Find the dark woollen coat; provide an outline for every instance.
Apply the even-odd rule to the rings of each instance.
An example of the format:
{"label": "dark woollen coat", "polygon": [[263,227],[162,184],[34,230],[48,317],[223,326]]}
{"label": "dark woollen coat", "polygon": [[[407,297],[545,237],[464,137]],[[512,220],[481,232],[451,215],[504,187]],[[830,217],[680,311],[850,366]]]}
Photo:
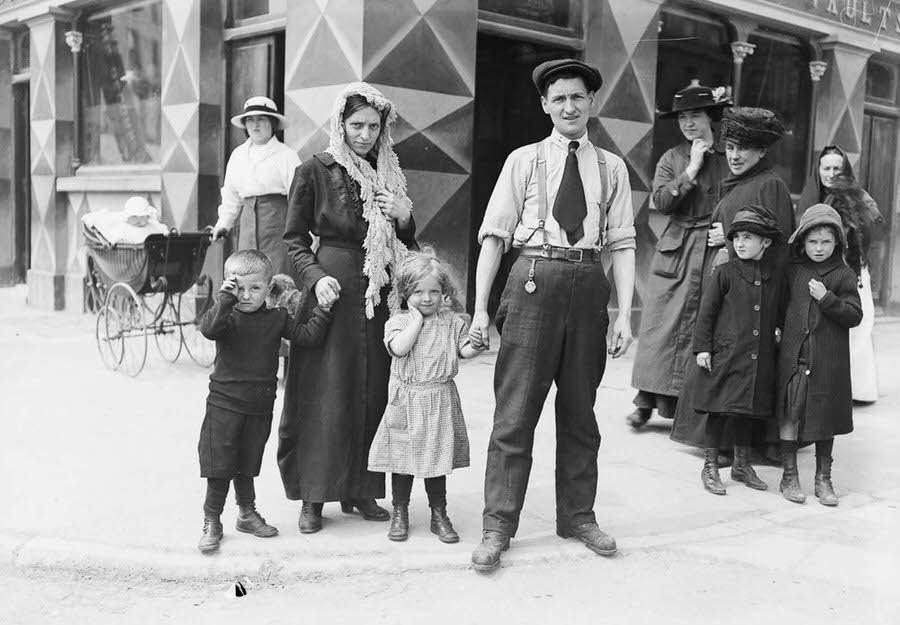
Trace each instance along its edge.
{"label": "dark woollen coat", "polygon": [[779,271],[773,273],[766,263],[736,259],[718,267],[703,294],[694,334],[693,353],[710,352],[712,356],[712,371],[702,369],[694,363],[698,370],[693,398],[693,407],[697,412],[738,414],[766,419],[774,418],[775,371],[776,355],[775,330],[778,326],[779,304],[782,295],[783,273]]}
{"label": "dark woollen coat", "polygon": [[[789,299],[787,305],[783,338],[778,359],[777,374],[778,384],[777,407],[780,415],[791,408],[788,403],[788,388],[793,375],[808,375],[805,398],[806,408],[800,424],[799,440],[807,442],[829,439],[836,435],[850,433],[853,429],[849,345],[849,328],[859,325],[862,319],[862,311],[855,273],[841,259],[840,253],[836,252],[832,257],[820,263],[816,263],[806,258],[791,264],[788,269]],[[818,303],[810,296],[808,283],[812,278],[823,282],[828,292]],[[804,341],[808,341],[807,364],[800,370],[798,360]]]}
{"label": "dark woollen coat", "polygon": [[[385,497],[384,474],[367,471],[368,452],[387,403],[390,359],[382,341],[387,318],[386,289],[372,319],[365,318],[365,292],[368,282],[363,273],[363,242],[367,232],[367,223],[363,218],[358,186],[330,155],[322,153],[304,162],[296,171],[289,196],[288,217],[284,236],[293,263],[304,289],[313,290],[316,282],[325,275],[336,278],[341,286],[340,298],[333,308],[333,323],[321,347],[300,349],[292,347],[281,423],[279,429],[278,462],[287,498],[317,502]],[[411,220],[408,227],[397,231],[398,238],[410,248],[415,248],[415,223]],[[313,253],[311,233],[322,237],[319,249]]]}

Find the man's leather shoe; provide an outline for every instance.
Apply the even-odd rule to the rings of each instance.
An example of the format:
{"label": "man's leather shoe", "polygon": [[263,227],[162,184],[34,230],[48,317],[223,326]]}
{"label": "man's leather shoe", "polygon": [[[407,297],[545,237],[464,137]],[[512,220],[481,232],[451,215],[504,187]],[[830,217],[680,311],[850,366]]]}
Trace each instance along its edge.
{"label": "man's leather shoe", "polygon": [[300,532],[305,534],[319,532],[322,528],[322,515],[323,503],[319,502],[311,502],[303,501],[301,511],[298,521],[298,525]]}
{"label": "man's leather shoe", "polygon": [[376,503],[375,499],[357,499],[355,500],[348,500],[340,502],[342,512],[348,514],[352,514],[355,507],[364,519],[370,521],[388,521],[391,517],[390,513]]}
{"label": "man's leather shoe", "polygon": [[472,553],[471,560],[476,571],[487,572],[494,570],[499,566],[501,553],[509,548],[510,540],[509,536],[501,532],[493,530],[483,530],[483,537],[481,543]]}
{"label": "man's leather shoe", "polygon": [[598,525],[594,522],[588,522],[582,524],[566,528],[562,527],[558,527],[557,533],[560,537],[565,538],[574,537],[582,541],[588,549],[600,555],[607,556],[611,556],[615,554],[617,550],[615,539],[599,529]]}

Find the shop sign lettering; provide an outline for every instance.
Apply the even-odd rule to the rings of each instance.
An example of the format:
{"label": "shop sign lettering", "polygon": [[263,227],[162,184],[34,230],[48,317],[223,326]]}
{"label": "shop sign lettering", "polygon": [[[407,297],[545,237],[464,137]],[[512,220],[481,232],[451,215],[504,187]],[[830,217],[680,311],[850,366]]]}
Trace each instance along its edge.
{"label": "shop sign lettering", "polygon": [[900,3],[895,0],[766,0],[771,3],[800,10],[817,17],[821,17],[841,24],[845,26],[865,30],[872,33],[875,38],[886,37],[893,39],[900,39]]}

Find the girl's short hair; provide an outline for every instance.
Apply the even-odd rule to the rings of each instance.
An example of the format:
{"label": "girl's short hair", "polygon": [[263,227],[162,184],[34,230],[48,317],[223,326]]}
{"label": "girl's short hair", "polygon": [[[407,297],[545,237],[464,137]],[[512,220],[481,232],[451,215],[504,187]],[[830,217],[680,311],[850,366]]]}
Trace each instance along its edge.
{"label": "girl's short hair", "polygon": [[457,292],[451,272],[446,263],[436,257],[432,248],[426,246],[421,252],[408,252],[395,271],[395,286],[401,309],[408,309],[407,303],[417,284],[424,279],[430,276],[435,276],[438,280],[445,298],[453,298]]}
{"label": "girl's short hair", "polygon": [[234,253],[225,261],[224,268],[225,276],[232,275],[237,275],[244,276],[254,274],[262,274],[266,276],[266,282],[270,281],[274,273],[273,263],[265,253],[258,250],[250,249],[245,249]]}

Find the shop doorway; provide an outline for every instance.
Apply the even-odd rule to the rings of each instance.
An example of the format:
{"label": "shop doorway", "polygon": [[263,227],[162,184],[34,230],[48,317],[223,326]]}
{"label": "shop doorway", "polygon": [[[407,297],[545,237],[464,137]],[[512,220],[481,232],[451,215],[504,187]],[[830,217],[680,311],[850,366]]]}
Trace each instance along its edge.
{"label": "shop doorway", "polygon": [[[476,90],[474,121],[474,149],[472,223],[467,301],[474,306],[475,282],[475,269],[480,248],[477,243],[477,231],[482,222],[487,204],[506,158],[515,148],[544,139],[552,128],[549,118],[543,111],[531,77],[533,68],[542,62],[558,58],[570,58],[574,56],[571,50],[550,47],[545,45],[479,33],[477,41]],[[489,301],[489,313],[493,316],[515,255],[507,253],[503,258]]]}
{"label": "shop doorway", "polygon": [[869,254],[873,296],[876,306],[883,306],[890,301],[890,265],[892,241],[892,216],[896,190],[894,177],[895,157],[897,153],[897,142],[898,122],[896,118],[867,111],[864,116],[863,135],[863,147],[860,163],[859,182],[877,203],[885,222],[878,230],[883,233],[872,242]]}
{"label": "shop doorway", "polygon": [[30,87],[28,82],[13,84],[13,123],[12,134],[13,152],[12,195],[14,206],[14,282],[19,283],[25,282],[31,261],[31,246],[30,139]]}

